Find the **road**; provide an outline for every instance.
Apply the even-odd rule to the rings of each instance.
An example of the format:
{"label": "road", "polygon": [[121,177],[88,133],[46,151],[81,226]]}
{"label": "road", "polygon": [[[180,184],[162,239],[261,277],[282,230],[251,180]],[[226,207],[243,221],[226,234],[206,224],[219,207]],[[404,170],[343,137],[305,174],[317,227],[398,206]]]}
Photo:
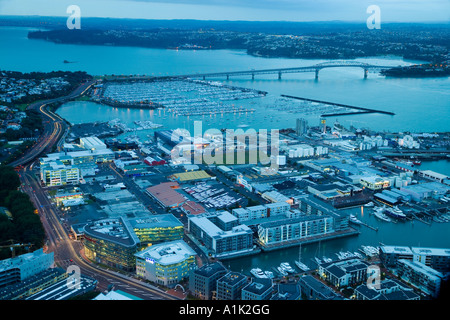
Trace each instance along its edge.
{"label": "road", "polygon": [[112,283],[114,287],[144,300],[175,300],[179,299],[162,290],[137,279],[130,275],[125,275],[109,269],[102,269],[83,257],[83,248],[81,243],[70,239],[68,228],[61,223],[58,208],[50,201],[46,192],[41,185],[37,171],[33,169],[34,161],[41,153],[49,150],[60,142],[60,138],[64,135],[67,129],[65,122],[62,118],[46,109],[46,105],[55,102],[61,102],[82,95],[95,82],[91,81],[83,84],[69,95],[64,97],[48,100],[30,105],[28,109],[38,110],[42,113],[45,123],[44,133],[40,139],[27,154],[9,165],[16,166],[23,166],[18,173],[21,181],[22,190],[27,193],[37,209],[47,236],[45,251],[54,253],[55,264],[65,269],[70,265],[76,265],[80,268],[81,274],[96,279],[98,283],[97,288],[101,291],[105,291]]}
{"label": "road", "polygon": [[14,167],[30,163],[42,153],[51,150],[52,147],[57,144],[61,137],[68,130],[66,122],[58,115],[46,109],[47,105],[57,102],[63,102],[77,97],[85,93],[96,81],[88,81],[82,84],[72,92],[69,95],[61,97],[38,102],[31,104],[26,108],[29,110],[35,110],[40,112],[42,116],[44,125],[44,131],[38,140],[25,155],[9,164]]}

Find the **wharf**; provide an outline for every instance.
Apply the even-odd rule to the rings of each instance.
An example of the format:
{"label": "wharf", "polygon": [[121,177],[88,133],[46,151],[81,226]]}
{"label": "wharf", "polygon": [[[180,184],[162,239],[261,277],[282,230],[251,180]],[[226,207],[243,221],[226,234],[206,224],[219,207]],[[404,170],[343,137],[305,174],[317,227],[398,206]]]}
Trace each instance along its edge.
{"label": "wharf", "polygon": [[333,114],[323,114],[322,117],[338,116],[354,114],[369,113],[378,113],[390,115],[395,115],[395,113],[381,110],[372,109],[360,107],[353,106],[331,102],[324,101],[299,97],[287,95],[282,95],[280,96],[284,97],[300,100],[325,104],[337,106],[351,109],[360,110],[360,112],[337,113]]}
{"label": "wharf", "polygon": [[288,241],[281,243],[271,244],[269,245],[261,243],[258,239],[256,242],[258,244],[262,251],[266,252],[267,251],[271,251],[283,249],[298,246],[301,244],[309,244],[329,240],[350,236],[355,236],[360,234],[360,231],[352,228],[349,228],[343,231],[334,232],[326,235],[322,235],[309,237]]}

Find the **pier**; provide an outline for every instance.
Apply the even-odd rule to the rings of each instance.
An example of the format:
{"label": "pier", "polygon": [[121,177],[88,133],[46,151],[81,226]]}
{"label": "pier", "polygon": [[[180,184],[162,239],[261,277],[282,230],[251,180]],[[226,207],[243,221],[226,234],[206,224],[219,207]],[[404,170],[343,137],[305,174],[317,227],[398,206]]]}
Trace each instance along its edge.
{"label": "pier", "polygon": [[359,112],[338,113],[332,114],[323,114],[322,117],[340,116],[345,115],[361,114],[372,113],[379,113],[389,115],[395,115],[395,113],[387,111],[359,107],[343,104],[342,104],[331,102],[320,100],[310,99],[306,98],[287,95],[282,95],[280,96],[284,97],[311,102],[312,102],[331,105],[336,106],[347,108],[349,109],[360,110]]}

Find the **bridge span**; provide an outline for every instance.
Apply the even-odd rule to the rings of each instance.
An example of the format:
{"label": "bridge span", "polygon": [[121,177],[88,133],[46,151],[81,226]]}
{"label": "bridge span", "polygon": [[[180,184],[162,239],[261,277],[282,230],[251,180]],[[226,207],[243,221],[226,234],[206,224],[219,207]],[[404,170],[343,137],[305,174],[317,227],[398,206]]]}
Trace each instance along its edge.
{"label": "bridge span", "polygon": [[355,61],[332,61],[317,64],[311,66],[283,68],[263,69],[255,70],[255,69],[239,71],[230,71],[206,73],[197,73],[181,75],[153,76],[143,76],[117,77],[113,80],[126,80],[133,79],[137,80],[142,79],[171,79],[200,78],[204,79],[209,78],[226,77],[227,81],[230,77],[241,76],[251,76],[253,80],[256,75],[277,74],[280,80],[283,74],[313,72],[315,73],[315,79],[318,80],[320,70],[328,68],[343,68],[354,67],[363,69],[364,73],[364,78],[368,78],[368,71],[379,71],[393,68],[393,66],[384,66],[376,65]]}

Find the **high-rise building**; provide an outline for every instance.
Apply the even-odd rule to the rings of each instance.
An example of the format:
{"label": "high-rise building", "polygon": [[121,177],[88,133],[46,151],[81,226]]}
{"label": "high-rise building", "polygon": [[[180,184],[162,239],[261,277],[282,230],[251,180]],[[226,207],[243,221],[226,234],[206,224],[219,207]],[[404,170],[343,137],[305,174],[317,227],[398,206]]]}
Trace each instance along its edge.
{"label": "high-rise building", "polygon": [[296,134],[299,136],[301,136],[307,133],[307,127],[308,123],[306,119],[302,118],[298,118],[296,121]]}

